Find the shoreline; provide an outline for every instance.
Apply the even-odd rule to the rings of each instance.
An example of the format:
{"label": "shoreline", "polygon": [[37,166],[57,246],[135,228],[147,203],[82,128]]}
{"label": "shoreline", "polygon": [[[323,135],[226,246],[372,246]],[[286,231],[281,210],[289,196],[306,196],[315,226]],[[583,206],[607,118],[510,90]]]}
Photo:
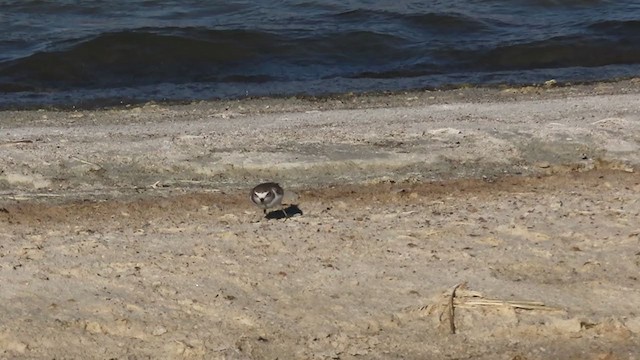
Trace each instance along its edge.
{"label": "shoreline", "polygon": [[[277,108],[271,111],[302,111],[312,109],[318,110],[355,109],[367,107],[373,108],[382,106],[383,101],[398,106],[422,104],[435,104],[454,101],[485,102],[500,99],[506,101],[515,101],[536,98],[540,100],[562,96],[607,95],[630,93],[636,93],[640,77],[594,81],[557,83],[552,79],[545,83],[536,83],[516,85],[500,84],[447,86],[439,88],[420,88],[403,90],[362,92],[329,93],[321,95],[309,95],[301,94],[228,98],[216,98],[196,100],[141,101],[130,103],[120,100],[116,105],[94,105],[88,106],[64,105],[35,105],[22,108],[14,107],[0,108],[1,113],[32,111],[61,112],[92,111],[114,111],[153,105],[165,107],[207,106],[213,109],[221,109],[245,105],[249,108],[253,107],[252,103],[257,103]],[[283,103],[290,104],[290,108],[282,107]],[[407,97],[412,98],[409,102],[405,101]]]}

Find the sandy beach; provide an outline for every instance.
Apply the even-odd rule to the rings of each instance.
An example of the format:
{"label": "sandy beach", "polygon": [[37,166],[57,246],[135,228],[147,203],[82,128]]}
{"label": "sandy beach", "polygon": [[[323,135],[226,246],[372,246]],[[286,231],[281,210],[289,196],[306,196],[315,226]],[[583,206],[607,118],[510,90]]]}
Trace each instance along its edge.
{"label": "sandy beach", "polygon": [[[640,357],[640,85],[638,79],[589,85],[409,92],[383,95],[343,95],[321,98],[267,98],[171,105],[154,103],[110,109],[0,111],[0,354],[1,359],[256,359],[632,359]],[[249,190],[261,181],[278,181],[288,192],[286,204],[299,213],[286,219],[273,212],[267,219],[249,200]]]}

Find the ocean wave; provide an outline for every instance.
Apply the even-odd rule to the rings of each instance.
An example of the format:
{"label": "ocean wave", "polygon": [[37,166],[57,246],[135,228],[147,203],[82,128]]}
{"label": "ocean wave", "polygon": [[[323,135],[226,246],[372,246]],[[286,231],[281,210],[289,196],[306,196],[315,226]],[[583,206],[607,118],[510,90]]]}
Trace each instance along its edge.
{"label": "ocean wave", "polygon": [[[15,3],[3,16],[9,19],[16,14],[15,26],[2,28],[7,35],[0,43],[0,106],[15,99],[41,99],[54,95],[60,99],[95,96],[147,99],[163,98],[170,99],[223,97],[254,93],[273,95],[380,90],[462,84],[542,82],[552,75],[561,82],[636,76],[640,58],[640,22],[634,14],[640,7],[603,1],[577,0],[568,2],[521,0],[507,7],[500,1],[434,3],[430,6],[410,1],[370,5],[332,1],[310,1],[284,2],[275,8],[236,2],[218,6],[197,4],[185,5],[172,1],[166,10],[135,1],[123,3],[115,23],[103,4],[96,7],[78,5],[54,6],[41,25],[25,22],[39,12],[41,8]],[[62,22],[91,19],[81,26],[70,28]]]}

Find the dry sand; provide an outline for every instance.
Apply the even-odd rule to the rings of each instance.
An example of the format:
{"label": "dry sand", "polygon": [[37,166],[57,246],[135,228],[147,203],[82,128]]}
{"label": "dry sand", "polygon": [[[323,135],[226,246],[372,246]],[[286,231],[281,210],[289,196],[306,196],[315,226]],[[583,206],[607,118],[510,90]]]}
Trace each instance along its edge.
{"label": "dry sand", "polygon": [[[640,81],[632,81],[560,88],[474,89],[372,96],[340,96],[318,99],[260,99],[208,102],[174,106],[151,104],[106,110],[0,112],[0,276],[0,358],[13,359],[491,359],[640,359]],[[273,212],[268,220],[248,200],[248,189],[263,180],[276,180],[298,196],[290,198],[302,213],[286,220]]]}

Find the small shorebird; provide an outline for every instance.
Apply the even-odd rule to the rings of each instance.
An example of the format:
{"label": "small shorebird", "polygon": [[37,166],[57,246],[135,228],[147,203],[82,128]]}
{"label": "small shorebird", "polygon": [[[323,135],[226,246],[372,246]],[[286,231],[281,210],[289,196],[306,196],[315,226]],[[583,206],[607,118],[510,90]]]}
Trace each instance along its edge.
{"label": "small shorebird", "polygon": [[[280,185],[271,181],[266,183],[262,183],[254,187],[251,192],[250,198],[253,203],[259,207],[262,208],[265,215],[267,214],[267,209],[281,206],[281,203],[284,196],[284,191]],[[287,218],[288,216],[285,209],[281,209]]]}

